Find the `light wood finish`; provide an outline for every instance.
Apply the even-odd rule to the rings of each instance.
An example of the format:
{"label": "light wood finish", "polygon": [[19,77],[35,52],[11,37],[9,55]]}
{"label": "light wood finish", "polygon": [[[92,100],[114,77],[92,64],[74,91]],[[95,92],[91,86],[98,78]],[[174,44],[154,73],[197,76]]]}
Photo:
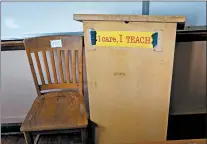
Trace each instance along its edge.
{"label": "light wood finish", "polygon": [[57,74],[55,64],[54,55],[54,51],[51,50],[50,53],[51,61],[53,72],[54,79],[54,83],[55,83],[59,82],[57,80]]}
{"label": "light wood finish", "polygon": [[66,77],[67,83],[70,83],[70,78],[69,65],[69,58],[68,53],[69,55],[68,51],[65,51],[65,58],[66,72]]}
{"label": "light wood finish", "polygon": [[[91,120],[98,125],[97,128],[97,144],[132,143],[137,143],[143,141],[166,141],[168,120],[171,86],[173,63],[177,21],[184,21],[183,17],[179,17],[183,20],[176,19],[176,17],[159,17],[159,18],[151,16],[122,16],[115,17],[106,15],[107,16],[88,15],[84,16],[75,14],[74,19],[79,20],[83,20],[84,26],[84,40],[85,46],[88,86]],[[162,44],[163,52],[156,52],[151,49],[135,48],[103,47],[96,47],[96,50],[91,51],[90,39],[88,33],[88,28],[101,31],[148,31],[163,30],[162,36],[163,34]],[[124,20],[129,21],[129,23],[115,22],[117,20]],[[118,75],[115,73],[123,73],[123,75]],[[134,22],[136,21],[148,21],[146,22]]]}
{"label": "light wood finish", "polygon": [[61,83],[64,83],[63,70],[62,63],[61,50],[57,50],[58,54],[59,70],[60,78]]}
{"label": "light wood finish", "polygon": [[[63,60],[68,66],[69,62],[68,55],[67,55],[69,51],[77,51],[79,55],[77,56],[79,57],[78,61],[82,64],[82,37],[76,36],[46,36],[34,38],[26,39],[25,38],[24,42],[30,66],[31,70],[34,80],[38,95],[31,107],[21,127],[21,131],[25,132],[25,139],[28,144],[33,144],[33,140],[31,140],[31,132],[36,132],[57,130],[80,129],[85,129],[88,123],[86,107],[84,102],[84,98],[82,94],[82,81],[70,83],[69,78],[69,68],[70,67],[66,66],[66,83],[64,80],[63,66],[62,64]],[[62,48],[50,48],[50,40],[62,40]],[[41,84],[38,84],[37,77],[34,67],[35,61],[32,60],[32,54],[34,53],[41,81]],[[82,65],[79,65],[78,69],[78,73],[73,73],[73,77],[82,77]],[[56,66],[55,64],[59,64],[58,71],[59,69],[60,82],[58,82],[57,77]],[[49,63],[49,59],[51,60],[51,64],[53,75],[50,74]],[[85,133],[81,135],[84,139],[84,144],[86,138]],[[72,90],[70,91],[60,91],[65,88]],[[57,59],[54,58],[54,53],[57,52]],[[38,53],[42,53],[42,59],[40,59],[41,55],[38,55]],[[73,63],[76,63],[76,59],[73,59]],[[76,65],[73,65],[73,69],[76,69]],[[43,73],[46,73],[46,78],[44,77]],[[47,52],[51,55],[47,57]],[[52,92],[51,89],[57,90]],[[52,78],[54,78],[54,82],[52,82]],[[47,93],[43,93],[46,89]],[[47,84],[45,80],[47,78]],[[64,55],[66,57],[61,57]],[[55,63],[55,59],[57,62]]]}
{"label": "light wood finish", "polygon": [[69,91],[65,92],[56,92],[48,93],[39,97],[34,101],[33,106],[28,113],[28,114],[21,128],[22,131],[38,131],[60,129],[68,129],[79,128],[83,128],[87,126],[87,117],[83,96],[78,92],[72,92]]}
{"label": "light wood finish", "polygon": [[49,84],[51,84],[51,82],[49,70],[47,59],[46,52],[44,51],[42,52],[43,56],[43,59],[46,72],[47,79]]}
{"label": "light wood finish", "polygon": [[139,22],[154,22],[169,23],[173,22],[176,23],[180,23],[178,22],[184,23],[186,19],[186,17],[184,16],[157,16],[137,15],[124,15],[108,14],[110,15],[104,14],[74,14],[73,18],[74,20],[83,21],[122,21]]}
{"label": "light wood finish", "polygon": [[58,89],[56,88],[60,89],[64,89],[69,88],[67,89],[72,88],[77,89],[80,87],[76,85],[78,84],[72,84],[68,85],[62,84],[50,84],[48,85],[42,85],[40,86],[40,90],[45,90],[54,89]]}
{"label": "light wood finish", "polygon": [[[68,52],[70,51],[74,52],[74,50],[82,52],[82,37],[78,36],[45,36],[41,37],[33,38],[29,39],[25,39],[24,42],[27,53],[27,55],[29,59],[30,66],[34,67],[35,62],[32,59],[30,55],[34,53],[38,70],[41,81],[41,85],[40,83],[39,85],[37,79],[34,79],[36,85],[42,89],[36,89],[39,90],[38,93],[41,93],[41,90],[46,90],[46,88],[51,89],[59,89],[59,85],[62,88],[78,88],[83,89],[79,87],[83,85],[75,82],[73,83],[68,82],[68,68],[66,71],[67,74],[66,79],[66,83],[64,80],[63,71],[62,60],[63,62],[62,55],[64,55],[64,52]],[[51,48],[50,44],[50,40],[58,40],[61,39],[62,41],[62,48]],[[58,73],[56,71],[54,55],[54,52],[57,52],[57,55],[58,59],[56,64],[58,64]],[[53,75],[53,76],[50,75],[49,68],[48,64],[49,66],[48,60],[51,59],[51,64]],[[77,77],[75,76],[81,77],[82,73],[83,72],[78,72],[76,76],[76,73],[73,73],[73,77]],[[32,74],[36,77],[37,77],[37,75],[34,70],[32,70]],[[46,53],[47,52],[49,52],[51,58],[47,58]],[[43,59],[43,65],[41,65],[40,59],[42,55]],[[60,82],[57,81],[57,75],[59,74],[60,78]],[[82,57],[82,53],[77,53],[79,54],[79,58]],[[72,62],[76,64],[76,59],[73,59]],[[73,69],[76,69],[76,65],[73,65]],[[54,78],[54,82],[53,84],[51,80],[53,78]],[[82,66],[77,69],[82,70]],[[46,77],[44,77],[43,73],[46,73]],[[45,79],[47,79],[47,84],[45,80]]]}
{"label": "light wood finish", "polygon": [[[60,50],[79,50],[80,44],[82,45],[82,38],[79,36],[75,36],[70,35],[66,36],[45,36],[33,38],[29,38],[24,40],[24,43],[25,47],[29,47],[30,51],[30,53],[42,51],[48,51],[57,49]],[[61,39],[62,41],[62,48],[51,48],[50,41],[51,40],[58,40]]]}
{"label": "light wood finish", "polygon": [[[82,56],[83,52],[83,50],[82,48],[79,52],[78,57],[79,55],[78,61],[79,59],[78,63],[79,67],[78,66],[79,70],[79,73],[83,73],[83,67],[82,69],[83,65],[83,61],[82,63],[83,59],[83,54]],[[78,81],[80,89],[79,90],[81,93],[83,90],[83,74],[81,75],[79,75],[79,83]]]}
{"label": "light wood finish", "polygon": [[75,76],[76,72],[76,54],[74,49],[72,52],[72,67],[73,81],[74,85],[76,82],[76,74]]}

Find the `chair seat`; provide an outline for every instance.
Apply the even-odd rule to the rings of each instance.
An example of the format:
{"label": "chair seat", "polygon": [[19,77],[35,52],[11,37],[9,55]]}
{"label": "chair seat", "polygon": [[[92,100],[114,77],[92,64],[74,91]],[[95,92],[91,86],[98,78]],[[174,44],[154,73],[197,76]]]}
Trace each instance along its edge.
{"label": "chair seat", "polygon": [[42,95],[37,97],[29,111],[21,127],[21,131],[36,131],[53,130],[68,129],[79,128],[83,128],[87,127],[88,123],[86,108],[84,101],[83,95],[78,92],[65,91],[63,92],[53,92]]}

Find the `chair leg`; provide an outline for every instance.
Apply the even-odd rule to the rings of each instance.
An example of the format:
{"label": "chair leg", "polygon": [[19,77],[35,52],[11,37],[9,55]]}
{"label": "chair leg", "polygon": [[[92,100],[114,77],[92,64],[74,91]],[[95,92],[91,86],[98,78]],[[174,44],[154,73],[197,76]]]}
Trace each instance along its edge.
{"label": "chair leg", "polygon": [[24,134],[25,139],[26,143],[27,144],[34,144],[33,137],[31,133],[27,132],[23,132]]}
{"label": "chair leg", "polygon": [[81,130],[82,144],[87,144],[87,129],[83,129]]}

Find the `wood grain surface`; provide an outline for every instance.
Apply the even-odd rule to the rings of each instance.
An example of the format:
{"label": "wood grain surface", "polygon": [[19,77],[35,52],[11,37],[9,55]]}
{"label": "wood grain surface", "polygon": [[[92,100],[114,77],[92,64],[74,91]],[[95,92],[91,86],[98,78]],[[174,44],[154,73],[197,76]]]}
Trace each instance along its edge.
{"label": "wood grain surface", "polygon": [[[82,37],[78,36],[42,36],[44,37],[40,37],[25,39],[24,42],[29,62],[33,77],[35,82],[36,88],[38,95],[40,95],[41,91],[44,90],[68,88],[77,88],[82,94],[82,55],[83,57],[82,48]],[[62,42],[62,46],[57,48],[51,48],[50,42],[53,40],[61,40]],[[72,68],[69,67],[69,66],[71,62]],[[70,75],[72,79],[70,83]],[[69,55],[70,52],[73,55]],[[55,59],[55,53],[57,57]],[[40,78],[40,81],[38,81],[38,78]],[[79,81],[76,80],[78,79]]]}
{"label": "wood grain surface", "polygon": [[[35,100],[30,109],[20,129],[24,134],[27,144],[33,143],[32,136],[33,132],[38,132],[56,130],[64,130],[82,128],[86,128],[88,124],[88,117],[84,100],[82,89],[82,65],[83,61],[82,56],[83,56],[82,49],[82,37],[78,36],[41,36],[43,37],[29,38],[24,40],[24,44],[26,49],[28,59],[33,77],[37,92],[38,96]],[[56,46],[52,45],[51,42],[56,42]],[[66,91],[65,88],[70,88],[71,89]],[[72,76],[72,80],[70,82],[70,76]],[[71,71],[70,65],[72,65],[72,69]],[[51,91],[51,89],[55,89],[55,91]],[[70,52],[72,55],[68,56]],[[82,137],[85,135],[81,135]]]}
{"label": "wood grain surface", "polygon": [[84,102],[83,97],[79,92],[51,92],[53,93],[48,93],[44,95],[37,97],[33,104],[33,105],[25,119],[25,120],[21,127],[21,131],[37,131],[46,130],[63,129],[82,128],[87,127],[87,115]]}
{"label": "wood grain surface", "polygon": [[154,16],[142,15],[124,15],[108,14],[74,14],[73,18],[74,20],[83,21],[120,21],[141,22],[157,22],[166,23],[171,22],[180,23],[178,22],[184,23],[186,19],[186,17],[184,16],[158,16],[152,15]]}
{"label": "wood grain surface", "polygon": [[[91,20],[84,21],[84,39],[86,52],[86,61],[88,84],[90,111],[91,120],[98,125],[97,132],[97,144],[132,143],[146,141],[166,141],[167,132],[169,109],[171,86],[172,75],[174,55],[176,30],[176,23],[131,22],[127,23],[103,21],[95,21]],[[87,34],[88,29],[93,29],[99,31],[149,31],[162,30],[162,52],[156,52],[151,49],[135,48],[105,47],[97,47],[94,51],[92,50],[88,33]],[[122,72],[122,76],[118,74]]]}

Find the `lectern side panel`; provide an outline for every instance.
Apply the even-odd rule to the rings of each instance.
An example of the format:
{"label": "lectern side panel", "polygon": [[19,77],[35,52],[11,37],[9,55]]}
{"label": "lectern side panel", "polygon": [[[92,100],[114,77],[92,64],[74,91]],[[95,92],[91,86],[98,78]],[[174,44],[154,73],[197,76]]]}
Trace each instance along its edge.
{"label": "lectern side panel", "polygon": [[[176,23],[161,23],[139,22],[116,22],[84,21],[84,34],[86,61],[89,97],[90,111],[91,120],[98,125],[97,134],[97,138],[98,144],[112,144],[131,143],[141,141],[162,141],[166,140],[167,132],[168,118],[170,99],[171,84],[173,67],[174,52],[176,32]],[[158,33],[157,44],[155,47],[147,45],[147,37],[157,32]],[[96,43],[92,43],[93,36],[90,31],[95,31],[96,37]],[[125,44],[121,43],[118,35],[123,35],[122,40],[125,39]],[[98,42],[98,38],[102,38],[103,36],[102,42]],[[138,42],[143,44],[130,44]],[[144,37],[146,41],[145,41],[140,37]],[[158,49],[154,49],[157,45]],[[111,39],[111,45],[109,43]]]}

